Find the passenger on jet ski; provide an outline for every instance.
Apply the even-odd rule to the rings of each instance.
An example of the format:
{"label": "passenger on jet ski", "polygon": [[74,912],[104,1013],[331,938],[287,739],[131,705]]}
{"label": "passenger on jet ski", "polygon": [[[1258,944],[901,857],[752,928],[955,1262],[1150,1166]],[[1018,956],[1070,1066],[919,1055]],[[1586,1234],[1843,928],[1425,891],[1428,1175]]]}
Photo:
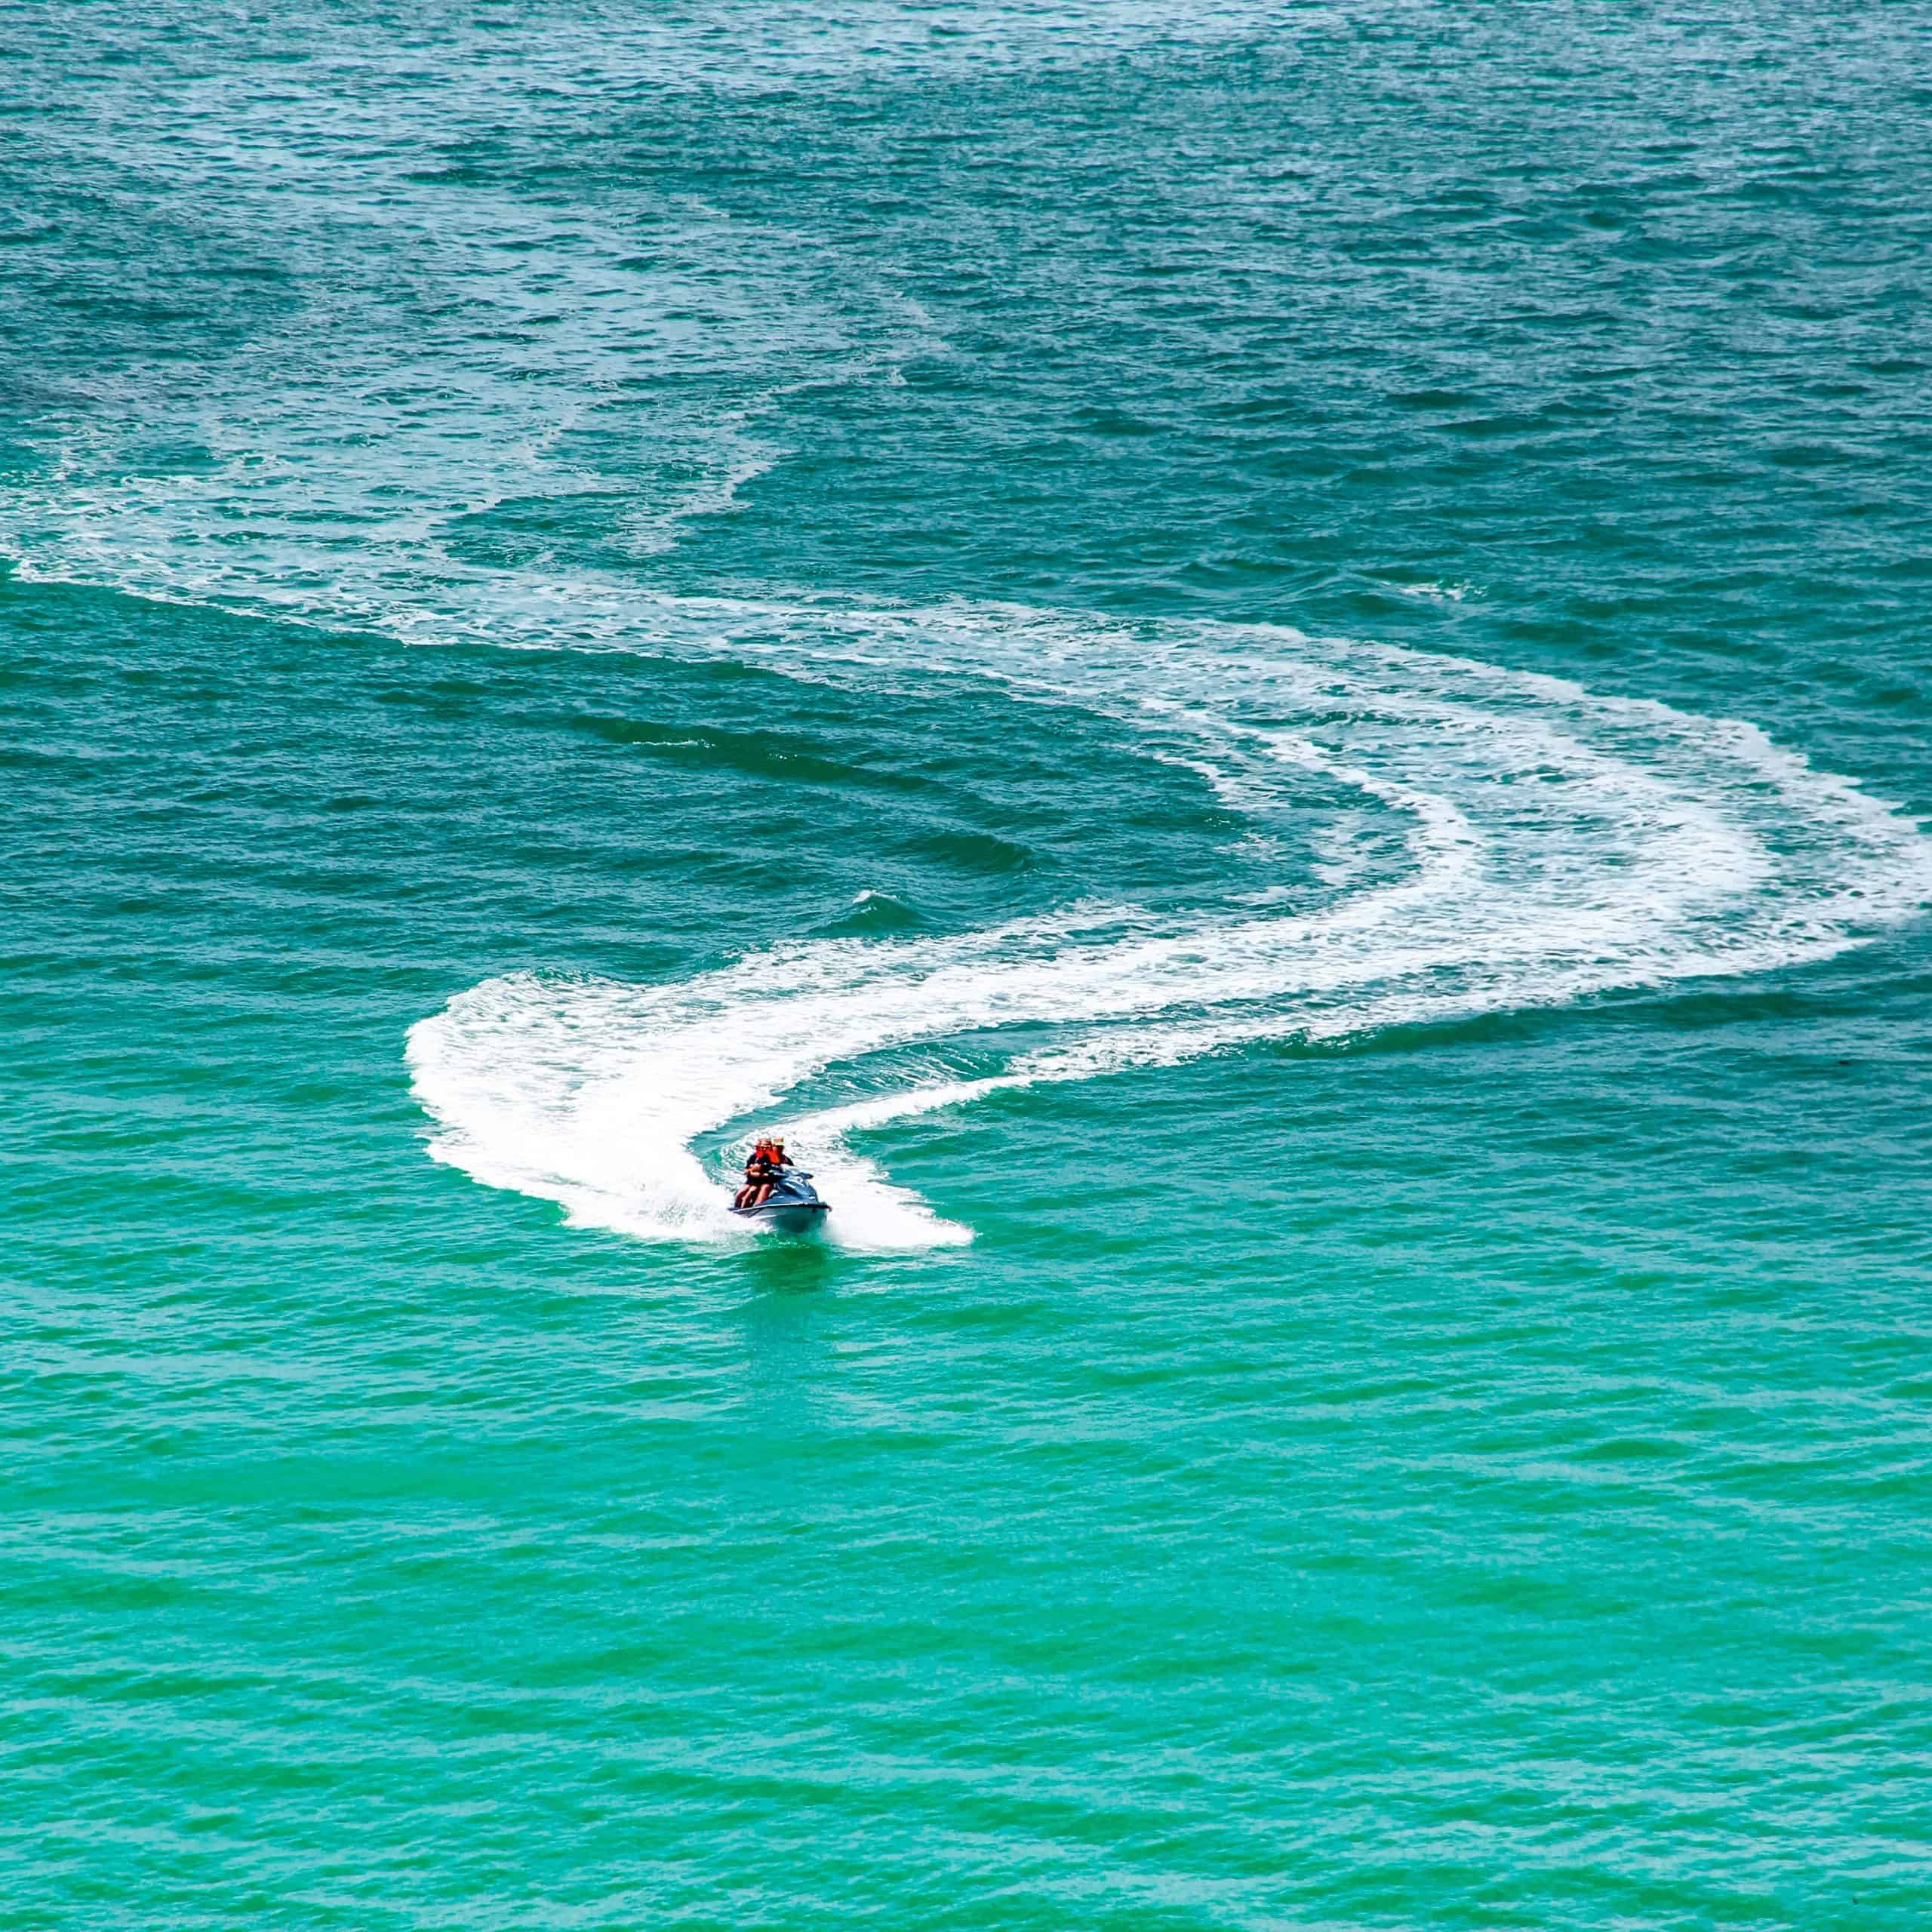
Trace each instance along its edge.
{"label": "passenger on jet ski", "polygon": [[746,1183],[734,1198],[733,1206],[738,1209],[755,1208],[764,1204],[789,1162],[785,1155],[783,1139],[758,1141],[745,1166]]}
{"label": "passenger on jet ski", "polygon": [[746,1180],[732,1201],[734,1214],[761,1231],[794,1235],[812,1233],[823,1226],[831,1207],[817,1194],[808,1172],[791,1163],[782,1141],[773,1139],[760,1141],[746,1164]]}
{"label": "passenger on jet ski", "polygon": [[768,1195],[776,1179],[777,1171],[771,1159],[771,1147],[769,1141],[762,1138],[756,1143],[744,1166],[744,1183],[734,1196],[733,1208],[743,1211],[756,1204]]}

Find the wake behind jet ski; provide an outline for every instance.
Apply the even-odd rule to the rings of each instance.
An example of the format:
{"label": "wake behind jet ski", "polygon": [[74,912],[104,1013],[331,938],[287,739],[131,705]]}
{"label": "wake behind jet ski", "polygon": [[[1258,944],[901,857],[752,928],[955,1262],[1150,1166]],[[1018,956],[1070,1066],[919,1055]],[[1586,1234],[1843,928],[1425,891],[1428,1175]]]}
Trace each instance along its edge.
{"label": "wake behind jet ski", "polygon": [[789,1162],[782,1138],[758,1141],[746,1164],[745,1183],[734,1198],[731,1211],[741,1219],[761,1228],[794,1234],[811,1232],[821,1225],[829,1208],[810,1184],[810,1175]]}

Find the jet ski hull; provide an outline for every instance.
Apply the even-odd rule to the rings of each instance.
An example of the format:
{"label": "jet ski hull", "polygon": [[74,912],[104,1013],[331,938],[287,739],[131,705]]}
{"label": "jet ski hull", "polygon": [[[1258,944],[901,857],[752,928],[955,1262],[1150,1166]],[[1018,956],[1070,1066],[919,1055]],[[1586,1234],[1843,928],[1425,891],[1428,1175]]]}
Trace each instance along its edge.
{"label": "jet ski hull", "polygon": [[731,1210],[735,1217],[761,1229],[794,1235],[809,1234],[820,1227],[829,1208],[823,1201],[768,1203],[757,1208]]}
{"label": "jet ski hull", "polygon": [[734,1217],[761,1230],[793,1235],[808,1235],[820,1227],[829,1211],[829,1205],[820,1199],[810,1183],[811,1176],[802,1170],[788,1167],[768,1197],[755,1208],[731,1209]]}

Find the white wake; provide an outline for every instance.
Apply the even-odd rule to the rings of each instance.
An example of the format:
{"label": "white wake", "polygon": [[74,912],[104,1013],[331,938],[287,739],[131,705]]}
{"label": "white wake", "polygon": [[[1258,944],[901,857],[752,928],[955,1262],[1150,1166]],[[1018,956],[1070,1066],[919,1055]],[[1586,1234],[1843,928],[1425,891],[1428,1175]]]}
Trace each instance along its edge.
{"label": "white wake", "polygon": [[[103,80],[85,112],[37,129],[42,164],[83,182],[144,169],[302,294],[236,311],[248,328],[202,361],[107,365],[62,401],[50,389],[31,466],[0,484],[0,548],[23,577],[55,577],[407,641],[724,655],[875,689],[940,672],[983,681],[988,703],[1083,705],[1147,756],[1192,766],[1266,838],[1318,792],[1327,829],[1313,873],[1204,912],[1090,905],[974,934],[808,942],[676,985],[643,987],[517,976],[485,982],[412,1029],[407,1051],[438,1156],[485,1181],[561,1202],[574,1219],[660,1238],[730,1238],[715,1161],[724,1136],[782,1118],[824,1178],[841,1240],[878,1247],[964,1239],[854,1150],[863,1129],[1018,1082],[1080,1079],[1273,1037],[1327,1035],[1793,964],[1857,944],[1913,912],[1932,890],[1928,847],[1912,823],[1753,731],[1496,668],[1259,626],[1112,624],[1009,609],[857,610],[844,605],[652,598],[620,562],[689,541],[784,452],[798,395],[896,383],[903,365],[953,353],[896,274],[790,220],[764,223],[629,181],[571,202],[422,165],[458,134],[540,133],[568,97],[597,102],[635,85],[792,86],[811,73],[1059,60],[1181,32],[1152,0],[1091,0],[973,14],[957,38],[870,7],[801,52],[790,2],[724,63],[673,18],[632,8],[517,38],[478,29],[432,85],[375,30],[348,35],[291,97],[286,66],[232,71],[188,114],[156,124],[146,69]],[[1245,0],[1196,9],[1189,36],[1247,31]],[[1457,601],[1471,586],[1431,580],[1395,586],[1418,598]],[[557,555],[620,560],[573,571]]]}
{"label": "white wake", "polygon": [[[1209,624],[1113,626],[1013,610],[842,611],[828,607],[666,604],[655,628],[749,650],[814,677],[965,672],[998,682],[988,701],[1078,703],[1115,718],[1157,756],[1192,763],[1263,827],[1318,779],[1353,794],[1365,846],[1399,824],[1404,856],[1351,886],[1344,835],[1325,898],[1290,912],[1250,903],[1183,917],[1096,904],[961,936],[803,941],[673,986],[641,986],[515,975],[481,984],[412,1029],[408,1049],[417,1093],[438,1128],[431,1151],[483,1181],[561,1202],[571,1220],[653,1238],[732,1239],[722,1182],[698,1150],[733,1123],[781,1121],[836,1204],[829,1232],[855,1247],[919,1246],[967,1239],[848,1146],[855,1132],[1014,1084],[1088,1078],[1273,1038],[1326,1037],[1814,961],[1872,937],[1932,895],[1932,847],[1905,817],[1773,744],[1757,730],[1483,665],[1270,628]],[[964,1078],[943,1069],[944,1048],[964,1042],[996,1069]],[[842,1077],[853,1097],[808,1106],[798,1097]],[[936,1070],[908,1078],[920,1049]]]}

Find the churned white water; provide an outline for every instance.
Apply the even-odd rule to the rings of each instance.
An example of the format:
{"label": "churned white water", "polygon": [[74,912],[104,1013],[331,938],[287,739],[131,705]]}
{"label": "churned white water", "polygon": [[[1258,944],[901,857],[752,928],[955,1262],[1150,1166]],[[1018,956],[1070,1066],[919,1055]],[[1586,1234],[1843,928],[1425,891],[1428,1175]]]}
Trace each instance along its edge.
{"label": "churned white water", "polygon": [[[1915,909],[1932,882],[1932,845],[1887,806],[1778,748],[1754,728],[1479,664],[1260,626],[1109,625],[1014,610],[862,611],[663,605],[640,620],[691,645],[748,648],[801,675],[830,678],[940,671],[986,677],[1012,701],[1083,702],[1161,758],[1188,757],[1263,828],[1312,773],[1351,791],[1361,819],[1401,826],[1404,860],[1352,885],[1294,880],[1315,897],[1291,913],[1232,905],[1176,918],[1129,904],[1094,905],[959,935],[808,940],[761,952],[679,984],[637,986],[513,974],[477,986],[413,1029],[408,1049],[416,1093],[436,1125],[432,1151],[483,1181],[559,1201],[574,1220],[654,1238],[733,1238],[722,1157],[703,1158],[700,1143],[736,1128],[782,1123],[834,1205],[830,1236],[854,1247],[921,1246],[968,1238],[890,1181],[877,1148],[856,1150],[853,1137],[1008,1085],[1090,1078],[1268,1038],[1337,1036],[1817,959],[1862,941]],[[875,1091],[877,1056],[968,1039],[1001,1063],[974,1079],[920,1078]],[[1025,1029],[1027,1041],[1001,1058],[1001,1038]],[[856,1091],[827,1103],[841,1073]]]}

